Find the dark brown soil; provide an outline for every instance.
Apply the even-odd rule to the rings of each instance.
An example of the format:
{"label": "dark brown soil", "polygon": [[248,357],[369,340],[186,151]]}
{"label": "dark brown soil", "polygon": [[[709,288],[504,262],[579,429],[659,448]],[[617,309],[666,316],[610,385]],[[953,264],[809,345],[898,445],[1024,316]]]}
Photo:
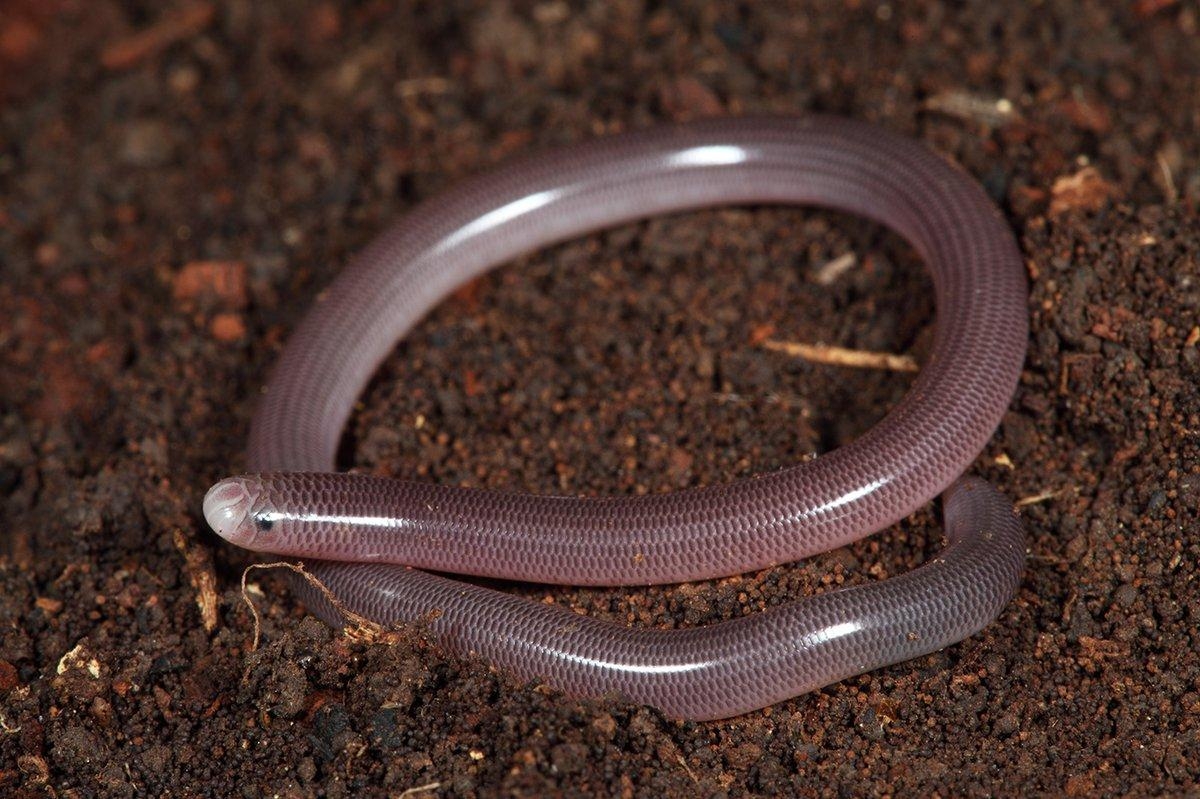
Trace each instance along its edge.
{"label": "dark brown soil", "polygon": [[[1187,794],[1200,790],[1200,280],[1200,13],[1192,2],[798,3],[582,2],[142,3],[12,0],[0,13],[0,794],[15,796],[319,796],[1112,795]],[[353,643],[306,616],[274,573],[250,572],[249,596],[264,615],[260,648],[238,582],[251,558],[219,542],[199,518],[200,497],[214,478],[236,471],[256,393],[287,332],[348,257],[416,201],[511,154],[662,120],[728,113],[811,110],[848,114],[911,135],[967,167],[1003,207],[1022,244],[1032,282],[1030,354],[1018,397],[976,469],[1021,502],[1031,549],[1023,590],[995,624],[963,644],[720,724],[679,723],[620,701],[580,702],[445,655],[410,632],[392,646]],[[859,220],[803,210],[731,209],[660,219],[581,239],[504,268],[450,299],[402,345],[365,396],[347,439],[347,467],[459,484],[582,494],[659,491],[773,469],[854,438],[905,391],[906,375],[816,366],[764,349],[765,338],[923,354],[933,316],[922,268],[902,242]],[[933,507],[887,533],[811,562],[709,583],[644,591],[513,588],[633,625],[686,626],[742,615],[830,585],[883,578],[917,565],[940,545]],[[828,262],[851,252],[857,263],[827,285],[816,279]]]}

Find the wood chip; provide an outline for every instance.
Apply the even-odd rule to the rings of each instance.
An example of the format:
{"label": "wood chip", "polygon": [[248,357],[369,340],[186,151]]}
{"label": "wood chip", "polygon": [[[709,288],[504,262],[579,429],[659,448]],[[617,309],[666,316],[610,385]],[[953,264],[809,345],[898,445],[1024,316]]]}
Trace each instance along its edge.
{"label": "wood chip", "polygon": [[1112,199],[1119,195],[1118,188],[1104,179],[1094,167],[1089,166],[1072,175],[1060,177],[1054,183],[1051,190],[1051,199],[1049,210],[1050,216],[1057,216],[1072,210],[1095,211],[1100,210]]}
{"label": "wood chip", "polygon": [[206,631],[211,633],[217,627],[219,598],[216,589],[216,576],[207,550],[201,547],[191,547],[182,530],[176,529],[173,538],[176,549],[184,556],[185,571],[192,586],[196,591],[195,600],[200,612],[202,623]]}

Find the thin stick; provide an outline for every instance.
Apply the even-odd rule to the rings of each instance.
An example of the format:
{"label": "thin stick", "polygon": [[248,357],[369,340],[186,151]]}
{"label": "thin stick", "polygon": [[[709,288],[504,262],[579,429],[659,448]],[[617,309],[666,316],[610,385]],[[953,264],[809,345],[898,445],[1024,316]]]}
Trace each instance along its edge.
{"label": "thin stick", "polygon": [[769,350],[780,352],[815,363],[860,368],[869,368],[903,372],[919,372],[919,366],[912,356],[850,349],[830,345],[801,343],[769,339],[762,342],[762,346]]}
{"label": "thin stick", "polygon": [[1071,491],[1073,487],[1069,486],[1063,488],[1045,491],[1019,499],[1014,503],[1016,507],[1025,507],[1031,505],[1037,504],[1054,499]]}

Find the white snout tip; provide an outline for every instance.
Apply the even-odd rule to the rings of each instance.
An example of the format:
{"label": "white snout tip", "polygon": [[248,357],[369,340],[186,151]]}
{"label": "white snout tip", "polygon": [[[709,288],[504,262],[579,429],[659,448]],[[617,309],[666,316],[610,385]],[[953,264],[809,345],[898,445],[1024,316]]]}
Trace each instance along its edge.
{"label": "white snout tip", "polygon": [[203,502],[203,513],[208,524],[218,535],[234,544],[245,546],[249,543],[246,539],[247,528],[253,528],[246,523],[251,498],[242,481],[234,477],[219,481],[208,490]]}

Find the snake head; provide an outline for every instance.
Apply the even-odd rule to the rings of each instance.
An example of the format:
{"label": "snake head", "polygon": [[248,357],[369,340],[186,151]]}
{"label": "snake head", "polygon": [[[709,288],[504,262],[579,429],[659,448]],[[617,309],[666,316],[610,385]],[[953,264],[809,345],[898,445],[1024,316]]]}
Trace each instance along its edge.
{"label": "snake head", "polygon": [[256,481],[241,477],[223,479],[211,487],[204,498],[203,513],[209,525],[219,536],[238,546],[253,550],[263,550],[269,545],[273,515],[261,499],[260,487]]}

